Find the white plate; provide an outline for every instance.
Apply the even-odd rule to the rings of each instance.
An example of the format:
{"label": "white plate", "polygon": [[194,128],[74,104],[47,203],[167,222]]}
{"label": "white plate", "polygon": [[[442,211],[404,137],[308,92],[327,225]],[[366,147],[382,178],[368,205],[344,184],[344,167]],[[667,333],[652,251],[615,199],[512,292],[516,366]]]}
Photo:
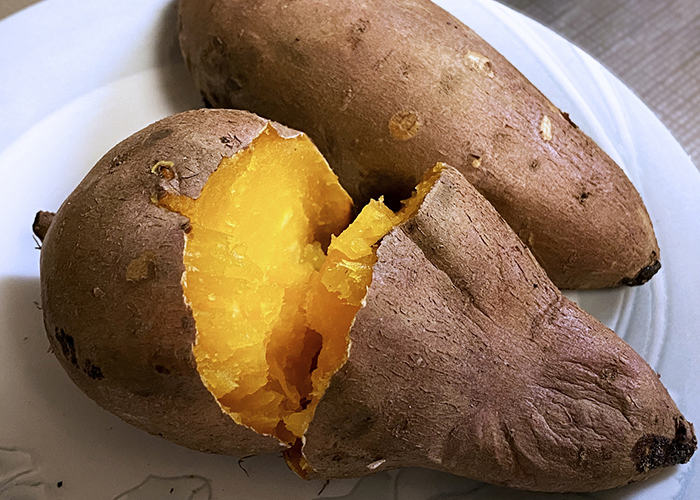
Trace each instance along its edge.
{"label": "white plate", "polygon": [[[30,231],[34,214],[40,209],[54,211],[103,153],[131,133],[164,116],[202,104],[180,60],[176,39],[175,5],[172,0],[47,0],[0,22],[0,213],[2,220],[0,252],[0,499],[126,500],[263,498],[310,499],[318,497],[324,483],[304,481],[291,474],[278,456],[257,457],[244,461],[249,477],[238,467],[237,458],[205,455],[182,448],[128,426],[95,405],[74,387],[48,350],[39,309],[38,253]],[[700,289],[700,175],[668,131],[626,87],[588,56],[542,26],[490,0],[443,0],[439,1],[499,49],[623,167],[643,196],[657,230],[663,268],[646,286],[569,295],[631,343],[658,372],[688,420],[700,422],[700,351],[698,293]],[[352,499],[425,500],[429,498],[491,499],[534,498],[663,499],[692,500],[700,489],[700,472],[695,459],[643,484],[592,495],[537,495],[503,489],[418,468],[378,474],[361,480],[332,481],[319,496]]]}

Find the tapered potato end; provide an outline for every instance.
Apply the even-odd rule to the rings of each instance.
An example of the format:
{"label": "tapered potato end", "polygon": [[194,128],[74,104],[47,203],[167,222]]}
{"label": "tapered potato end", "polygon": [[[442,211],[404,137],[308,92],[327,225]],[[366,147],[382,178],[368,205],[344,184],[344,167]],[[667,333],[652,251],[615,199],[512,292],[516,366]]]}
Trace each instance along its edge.
{"label": "tapered potato end", "polygon": [[365,305],[358,313],[350,333],[351,345],[348,361],[332,379],[307,432],[303,453],[316,477],[351,477],[403,466],[424,466],[511,487],[543,491],[591,491],[615,487],[645,478],[666,466],[687,462],[697,446],[694,433],[649,365],[615,334],[567,299],[554,287],[530,253],[490,205],[454,169],[445,168],[414,218],[393,229],[382,241]]}

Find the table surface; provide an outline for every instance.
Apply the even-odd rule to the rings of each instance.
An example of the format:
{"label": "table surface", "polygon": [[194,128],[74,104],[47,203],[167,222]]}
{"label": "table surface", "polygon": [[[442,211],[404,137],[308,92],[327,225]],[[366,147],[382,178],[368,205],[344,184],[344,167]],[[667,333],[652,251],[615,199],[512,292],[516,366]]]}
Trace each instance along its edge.
{"label": "table surface", "polygon": [[[595,57],[638,95],[671,131],[700,169],[700,2],[695,0],[553,0],[498,0],[551,28]],[[0,19],[8,16],[40,0],[0,0]]]}

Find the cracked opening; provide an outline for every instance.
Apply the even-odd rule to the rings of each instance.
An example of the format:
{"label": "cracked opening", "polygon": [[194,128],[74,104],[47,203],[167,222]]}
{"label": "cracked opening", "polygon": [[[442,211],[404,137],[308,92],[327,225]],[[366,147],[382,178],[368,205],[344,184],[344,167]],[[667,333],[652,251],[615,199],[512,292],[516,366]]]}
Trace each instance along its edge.
{"label": "cracked opening", "polygon": [[190,218],[189,231],[185,235],[183,286],[186,302],[191,306],[197,329],[197,339],[193,349],[201,379],[223,408],[238,423],[277,438],[288,446],[287,461],[303,476],[308,469],[302,454],[303,437],[332,375],[345,364],[350,346],[348,332],[370,286],[378,241],[394,227],[414,214],[442,169],[441,164],[432,169],[402,209],[395,214],[380,201],[371,201],[350,225],[354,211],[352,201],[326,163],[305,135],[282,139],[270,125],[248,147],[232,157],[223,159],[196,199],[169,193],[160,198],[159,205]]}

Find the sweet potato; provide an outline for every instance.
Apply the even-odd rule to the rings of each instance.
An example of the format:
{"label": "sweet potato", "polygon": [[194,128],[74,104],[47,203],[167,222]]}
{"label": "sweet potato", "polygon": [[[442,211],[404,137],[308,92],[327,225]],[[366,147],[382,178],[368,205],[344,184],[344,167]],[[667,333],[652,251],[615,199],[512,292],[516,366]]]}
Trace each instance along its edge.
{"label": "sweet potato", "polygon": [[102,406],[147,431],[198,450],[233,454],[283,450],[288,463],[301,477],[353,477],[402,466],[428,467],[498,484],[541,491],[592,491],[643,479],[663,468],[688,461],[697,446],[693,427],[681,414],[654,371],[620,338],[561,295],[529,251],[485,199],[455,169],[439,164],[431,168],[400,211],[393,213],[380,200],[369,203],[354,220],[351,200],[307,137],[241,111],[202,110],[169,117],[133,135],[104,156],[53,217],[38,217],[34,231],[44,235],[41,260],[42,308],[51,347],[75,383]]}
{"label": "sweet potato", "polygon": [[382,194],[390,201],[406,198],[426,170],[439,161],[454,165],[491,202],[530,249],[559,288],[597,288],[645,283],[660,268],[659,251],[650,219],[640,197],[620,168],[585,134],[497,52],[460,21],[427,0],[378,0],[335,2],[328,1],[180,0],[180,44],[187,64],[206,102],[212,106],[246,109],[305,132],[315,142],[359,207]]}

